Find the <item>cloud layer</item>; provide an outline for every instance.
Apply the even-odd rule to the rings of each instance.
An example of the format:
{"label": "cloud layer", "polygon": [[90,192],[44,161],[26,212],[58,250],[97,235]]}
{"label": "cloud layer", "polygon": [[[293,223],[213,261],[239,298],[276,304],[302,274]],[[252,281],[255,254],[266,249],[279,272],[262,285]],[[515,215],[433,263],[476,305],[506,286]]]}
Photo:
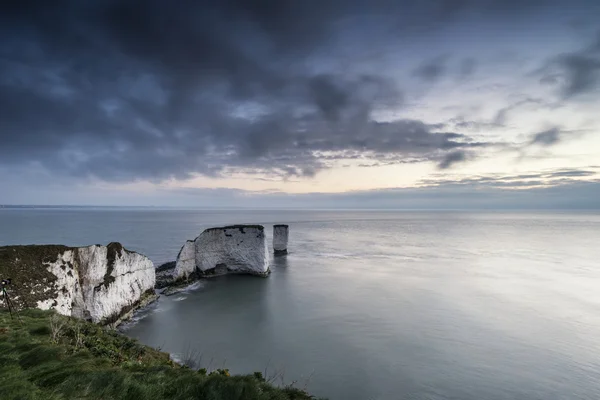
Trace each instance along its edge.
{"label": "cloud layer", "polygon": [[[376,115],[401,109],[405,103],[403,84],[376,63],[364,68],[357,62],[374,43],[389,50],[396,41],[411,41],[472,16],[491,21],[507,21],[551,7],[553,2],[441,0],[421,3],[385,0],[303,2],[287,0],[237,1],[182,1],[174,5],[155,0],[35,1],[4,2],[0,9],[0,165],[15,167],[39,165],[59,175],[117,181],[184,179],[197,174],[216,177],[236,170],[263,175],[311,177],[342,159],[368,158],[380,162],[434,162],[442,170],[477,157],[478,152],[492,144],[459,131],[447,131],[419,119],[380,119]],[[595,63],[589,59],[574,61],[567,58],[555,61],[573,76],[566,93],[574,93],[594,82]],[[438,80],[448,71],[445,58],[414,58],[415,76],[429,83]],[[459,63],[458,75],[468,79],[477,66],[476,60],[466,58]]]}

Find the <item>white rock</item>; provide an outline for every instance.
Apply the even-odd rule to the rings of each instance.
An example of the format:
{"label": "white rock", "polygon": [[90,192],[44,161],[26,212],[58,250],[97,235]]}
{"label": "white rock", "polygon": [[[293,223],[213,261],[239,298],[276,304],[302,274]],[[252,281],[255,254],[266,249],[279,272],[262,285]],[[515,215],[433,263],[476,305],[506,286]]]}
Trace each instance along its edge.
{"label": "white rock", "polygon": [[[268,252],[266,240],[263,227],[259,225],[237,225],[208,229],[203,232],[193,241],[188,241],[182,248],[176,262],[176,266],[173,274],[175,279],[188,276],[196,270],[200,275],[218,275],[228,273],[246,273],[265,276],[269,273]],[[190,253],[193,248],[195,256],[192,258]]]}
{"label": "white rock", "polygon": [[287,250],[289,230],[289,226],[281,224],[279,225],[273,225],[273,247],[275,254],[286,254]]}
{"label": "white rock", "polygon": [[196,246],[195,241],[188,240],[183,246],[180,251],[178,255],[176,260],[176,264],[175,268],[173,272],[173,278],[177,280],[184,278],[187,278],[190,274],[194,272],[196,268],[195,258],[196,250]]}
{"label": "white rock", "polygon": [[[79,285],[79,273],[74,267],[74,251],[70,250],[58,255],[56,262],[50,263],[46,269],[58,278],[54,283],[57,294],[57,298],[49,298],[37,303],[38,308],[47,310],[53,308],[57,310],[60,314],[67,315],[72,315],[73,303],[75,300],[75,287]],[[44,294],[51,290],[50,286],[43,289]]]}
{"label": "white rock", "polygon": [[[83,258],[81,253],[89,255],[87,275],[83,275],[82,284],[83,303],[77,312],[81,312],[85,317],[88,312],[93,322],[100,322],[106,319],[115,319],[135,306],[145,292],[153,291],[155,283],[155,269],[151,260],[138,253],[127,251],[119,245],[112,249],[102,246],[92,246],[79,249],[80,258]],[[108,257],[112,250],[114,258]]]}
{"label": "white rock", "polygon": [[113,322],[136,306],[140,301],[144,293],[153,291],[155,283],[155,270],[152,261],[143,255],[126,250],[119,243],[112,243],[108,246],[102,246],[96,245],[68,250],[58,256],[57,261],[46,264],[47,270],[56,277],[52,290],[56,295],[37,302],[37,307],[43,309],[55,308],[60,314],[88,319],[96,323],[109,323]]}

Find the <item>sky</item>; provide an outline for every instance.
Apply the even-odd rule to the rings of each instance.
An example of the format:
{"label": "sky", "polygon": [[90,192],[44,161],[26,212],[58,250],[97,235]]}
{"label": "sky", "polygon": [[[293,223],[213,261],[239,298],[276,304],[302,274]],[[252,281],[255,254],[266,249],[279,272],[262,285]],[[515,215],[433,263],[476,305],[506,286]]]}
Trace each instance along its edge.
{"label": "sky", "polygon": [[164,1],[152,0],[58,0],[54,1],[10,0],[0,4],[0,204],[186,206],[201,207],[426,208],[600,208],[600,2],[596,0],[197,0]]}

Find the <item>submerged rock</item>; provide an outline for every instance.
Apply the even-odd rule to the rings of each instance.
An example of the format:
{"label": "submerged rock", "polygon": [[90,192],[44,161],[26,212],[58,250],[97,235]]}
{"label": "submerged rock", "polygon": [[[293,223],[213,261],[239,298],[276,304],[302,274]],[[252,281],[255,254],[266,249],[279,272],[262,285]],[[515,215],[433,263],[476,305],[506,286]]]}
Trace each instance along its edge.
{"label": "submerged rock", "polygon": [[174,261],[170,261],[162,264],[157,267],[156,268],[156,272],[159,272],[170,271],[174,269],[176,265],[176,262]]}
{"label": "submerged rock", "polygon": [[188,279],[192,276],[212,276],[230,273],[243,273],[264,276],[269,275],[268,252],[263,225],[234,225],[207,229],[193,241],[189,240],[182,247],[178,255],[173,273],[174,280]]}
{"label": "submerged rock", "polygon": [[13,302],[20,308],[54,309],[61,314],[84,319],[97,323],[115,325],[137,308],[146,304],[154,298],[155,270],[152,261],[143,255],[126,249],[119,243],[111,243],[107,246],[95,245],[84,247],[71,247],[56,245],[0,246],[0,275],[12,278],[13,283],[9,289]]}
{"label": "submerged rock", "polygon": [[166,288],[160,294],[166,296],[171,296],[176,294],[189,292],[198,289],[202,287],[202,281],[197,281],[189,282],[190,281],[173,285]]}
{"label": "submerged rock", "polygon": [[275,255],[283,255],[287,254],[287,249],[289,230],[289,226],[284,224],[273,225],[273,247]]}
{"label": "submerged rock", "polygon": [[173,261],[162,264],[156,268],[156,278],[155,289],[162,289],[172,284],[174,280],[173,277],[173,272],[176,265],[176,261]]}

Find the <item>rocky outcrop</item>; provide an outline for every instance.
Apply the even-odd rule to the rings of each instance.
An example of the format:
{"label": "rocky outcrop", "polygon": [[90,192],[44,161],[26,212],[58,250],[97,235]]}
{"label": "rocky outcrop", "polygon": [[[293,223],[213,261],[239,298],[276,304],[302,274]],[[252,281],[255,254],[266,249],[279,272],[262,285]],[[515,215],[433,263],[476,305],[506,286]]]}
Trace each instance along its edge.
{"label": "rocky outcrop", "polygon": [[174,280],[188,279],[191,275],[202,276],[211,276],[229,273],[244,273],[263,276],[269,275],[268,253],[264,229],[262,225],[234,225],[207,229],[203,232],[193,241],[187,241],[179,252],[173,274]]}
{"label": "rocky outcrop", "polygon": [[273,247],[275,255],[283,255],[287,254],[288,237],[289,231],[289,226],[283,224],[273,225]]}
{"label": "rocky outcrop", "polygon": [[135,309],[154,298],[155,270],[152,261],[143,255],[126,249],[120,243],[111,243],[107,246],[95,245],[84,247],[69,247],[57,245],[37,245],[0,247],[0,275],[12,278],[13,284],[9,290],[14,303],[21,308],[54,309],[61,314],[84,319],[97,323],[115,325]]}
{"label": "rocky outcrop", "polygon": [[155,289],[162,289],[169,286],[173,283],[173,272],[176,265],[176,261],[171,261],[162,264],[156,268],[156,278]]}
{"label": "rocky outcrop", "polygon": [[184,244],[180,250],[176,259],[175,268],[173,272],[173,277],[175,280],[179,280],[183,278],[188,278],[191,274],[196,272],[196,248],[198,240],[202,234],[195,240],[189,240]]}

